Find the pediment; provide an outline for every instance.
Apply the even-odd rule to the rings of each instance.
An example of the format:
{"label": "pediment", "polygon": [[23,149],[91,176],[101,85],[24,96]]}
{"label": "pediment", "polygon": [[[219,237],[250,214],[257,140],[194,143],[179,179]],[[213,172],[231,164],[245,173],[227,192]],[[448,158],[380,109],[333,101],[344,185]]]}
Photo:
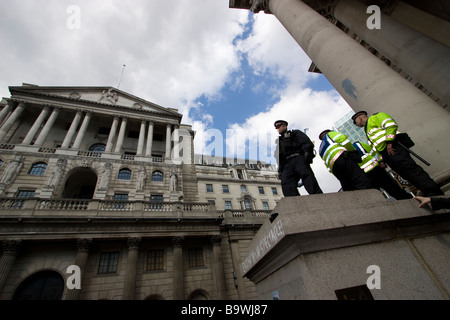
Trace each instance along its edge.
{"label": "pediment", "polygon": [[35,85],[29,85],[25,84],[22,86],[14,87],[10,87],[11,94],[12,93],[21,91],[22,92],[26,91],[28,95],[33,94],[49,97],[59,97],[70,100],[77,101],[87,101],[110,106],[124,107],[127,108],[170,115],[180,115],[177,109],[163,107],[112,87],[43,87]]}

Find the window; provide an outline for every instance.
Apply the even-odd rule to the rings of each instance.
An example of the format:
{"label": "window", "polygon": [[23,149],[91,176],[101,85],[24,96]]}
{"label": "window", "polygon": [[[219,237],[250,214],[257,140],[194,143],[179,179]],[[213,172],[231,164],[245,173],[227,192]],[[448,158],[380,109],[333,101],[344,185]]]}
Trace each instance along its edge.
{"label": "window", "polygon": [[246,198],[244,200],[244,204],[245,210],[249,210],[253,209],[251,207],[251,203],[250,199]]}
{"label": "window", "polygon": [[114,194],[114,199],[115,201],[119,201],[118,203],[114,203],[113,207],[115,208],[113,209],[126,209],[127,205],[127,203],[120,201],[127,201],[128,199],[128,194]]}
{"label": "window", "polygon": [[152,202],[151,207],[151,209],[157,209],[161,210],[163,206],[164,205],[157,203],[159,202],[163,203],[163,195],[151,195],[150,198],[150,202]]}
{"label": "window", "polygon": [[96,144],[92,145],[89,149],[89,151],[100,152],[104,152],[106,148],[106,145],[104,144]]}
{"label": "window", "polygon": [[196,248],[189,248],[188,251],[188,255],[189,267],[197,267],[204,266],[203,255],[203,249],[200,247]]}
{"label": "window", "polygon": [[241,179],[242,181],[243,177],[243,171],[240,169],[238,169],[237,172],[238,179]]}
{"label": "window", "polygon": [[150,198],[151,201],[154,202],[163,202],[163,195],[151,195]]}
{"label": "window", "polygon": [[264,189],[263,187],[258,187],[259,193],[260,194],[265,194]]}
{"label": "window", "polygon": [[147,266],[146,270],[148,271],[163,270],[163,264],[164,250],[149,250],[147,256]]}
{"label": "window", "polygon": [[206,192],[213,192],[213,185],[211,184],[206,184]]}
{"label": "window", "polygon": [[33,190],[20,190],[17,195],[18,198],[29,198],[34,197],[35,191]]}
{"label": "window", "polygon": [[131,170],[127,168],[124,168],[120,170],[118,175],[118,179],[123,180],[131,180]]}
{"label": "window", "polygon": [[3,162],[0,158],[0,167],[3,163]]}
{"label": "window", "polygon": [[232,210],[232,202],[230,201],[225,201],[225,210]]}
{"label": "window", "polygon": [[121,201],[127,201],[128,199],[128,194],[114,194],[114,200]]}
{"label": "window", "polygon": [[245,185],[241,185],[241,192],[246,193],[247,193],[247,187]]}
{"label": "window", "polygon": [[264,201],[262,203],[264,211],[265,210],[270,210],[269,207],[268,202]]}
{"label": "window", "polygon": [[106,252],[101,254],[98,269],[98,274],[107,274],[116,273],[118,264],[119,252]]}
{"label": "window", "polygon": [[337,290],[335,290],[335,294],[336,294],[338,300],[374,300],[374,299],[370,291],[367,286],[368,285],[363,285],[359,286],[353,287]]}
{"label": "window", "polygon": [[272,186],[272,191],[273,195],[278,195],[277,188],[273,187]]}
{"label": "window", "polygon": [[223,194],[224,193],[229,193],[229,189],[228,185],[222,185]]}
{"label": "window", "polygon": [[[35,191],[33,190],[21,190],[17,193],[16,197],[19,198],[30,198],[34,197],[35,193]],[[14,202],[13,207],[15,209],[21,209],[25,203],[25,201],[23,200],[18,200]]]}
{"label": "window", "polygon": [[110,131],[110,128],[108,127],[99,127],[98,132],[98,134],[105,135],[109,135]]}
{"label": "window", "polygon": [[162,182],[163,180],[163,173],[159,171],[156,171],[152,173],[152,181],[157,182]]}
{"label": "window", "polygon": [[138,131],[134,131],[130,130],[128,133],[128,137],[131,138],[137,138],[135,139],[139,138],[139,133]]}
{"label": "window", "polygon": [[33,175],[42,175],[45,173],[47,166],[47,164],[43,162],[41,162],[33,164],[28,174]]}

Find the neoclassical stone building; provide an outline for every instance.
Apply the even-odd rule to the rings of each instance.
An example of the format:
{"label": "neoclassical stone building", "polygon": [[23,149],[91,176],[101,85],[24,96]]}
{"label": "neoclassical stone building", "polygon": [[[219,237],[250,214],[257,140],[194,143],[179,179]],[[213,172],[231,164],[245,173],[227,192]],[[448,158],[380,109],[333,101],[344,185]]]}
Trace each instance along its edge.
{"label": "neoclassical stone building", "polygon": [[[280,184],[274,167],[262,164],[237,163],[220,165],[195,160],[193,145],[195,133],[189,125],[181,124],[182,115],[175,109],[162,107],[111,87],[46,87],[24,84],[10,87],[11,97],[2,99],[0,115],[0,238],[2,245],[0,256],[0,299],[180,299],[251,299],[257,296],[253,283],[242,277],[239,266],[254,235],[281,197]],[[81,283],[80,289],[76,288],[77,280]]]}

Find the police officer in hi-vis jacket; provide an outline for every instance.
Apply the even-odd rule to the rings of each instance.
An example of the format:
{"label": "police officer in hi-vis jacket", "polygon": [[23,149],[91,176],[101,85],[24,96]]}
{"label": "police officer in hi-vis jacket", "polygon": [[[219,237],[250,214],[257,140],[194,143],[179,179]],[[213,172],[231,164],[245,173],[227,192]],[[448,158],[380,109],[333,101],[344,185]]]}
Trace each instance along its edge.
{"label": "police officer in hi-vis jacket", "polygon": [[367,111],[360,111],[351,116],[355,125],[364,129],[369,142],[383,156],[383,161],[402,177],[410,182],[426,196],[444,195],[444,193],[437,184],[412,158],[409,152],[404,147],[400,146],[398,139],[400,135],[398,131],[398,125],[389,114],[382,112],[376,113],[368,118]]}

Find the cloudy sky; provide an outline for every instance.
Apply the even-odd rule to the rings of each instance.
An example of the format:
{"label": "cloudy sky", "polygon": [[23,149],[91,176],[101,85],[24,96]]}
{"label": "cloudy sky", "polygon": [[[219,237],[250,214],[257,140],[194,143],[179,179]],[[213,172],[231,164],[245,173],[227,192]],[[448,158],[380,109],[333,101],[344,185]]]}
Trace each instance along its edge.
{"label": "cloudy sky", "polygon": [[[165,107],[177,108],[183,115],[183,123],[192,125],[197,132],[195,143],[196,153],[208,153],[218,156],[232,154],[231,140],[236,142],[238,156],[272,162],[276,133],[272,123],[279,118],[289,121],[289,129],[304,129],[319,149],[318,134],[351,110],[323,75],[308,72],[311,61],[274,16],[263,13],[253,14],[248,11],[228,8],[228,0],[42,0],[0,0],[0,41],[2,48],[0,59],[0,96],[9,97],[8,86],[29,83],[44,86],[111,86]],[[315,158],[313,168],[324,192],[336,192],[341,185],[326,169],[320,157]]]}

